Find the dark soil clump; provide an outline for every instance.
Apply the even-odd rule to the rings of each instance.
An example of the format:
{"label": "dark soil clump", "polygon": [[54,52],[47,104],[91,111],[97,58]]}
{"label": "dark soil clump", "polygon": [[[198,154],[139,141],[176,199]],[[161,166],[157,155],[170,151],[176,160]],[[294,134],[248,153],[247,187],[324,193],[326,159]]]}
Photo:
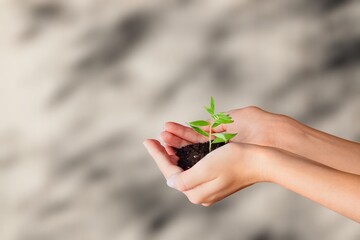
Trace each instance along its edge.
{"label": "dark soil clump", "polygon": [[[199,161],[209,153],[209,142],[204,142],[206,143],[201,143],[191,144],[178,149],[175,149],[176,154],[179,158],[177,165],[183,169],[184,170],[186,170],[192,167]],[[216,143],[212,144],[212,151],[226,144],[224,143]]]}

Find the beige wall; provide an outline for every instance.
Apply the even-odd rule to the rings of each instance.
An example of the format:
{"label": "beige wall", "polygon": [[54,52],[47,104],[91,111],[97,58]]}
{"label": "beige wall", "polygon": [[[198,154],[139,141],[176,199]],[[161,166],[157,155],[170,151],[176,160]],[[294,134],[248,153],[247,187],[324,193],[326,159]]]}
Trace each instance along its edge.
{"label": "beige wall", "polygon": [[221,110],[253,105],[292,116],[314,127],[351,140],[360,142],[360,2],[312,1],[261,0],[225,1],[114,1],[24,1],[2,0],[0,7],[0,240],[75,239],[97,240],[108,239],[134,240],[147,239],[175,240],[186,239],[301,239],[354,240],[360,238],[359,225],[282,188],[268,184],[260,184],[245,190],[210,208],[204,208],[192,205],[180,194],[167,188],[161,175],[141,144],[143,139],[158,136],[164,121],[172,120],[182,122],[205,116],[202,109],[211,95],[215,97]]}

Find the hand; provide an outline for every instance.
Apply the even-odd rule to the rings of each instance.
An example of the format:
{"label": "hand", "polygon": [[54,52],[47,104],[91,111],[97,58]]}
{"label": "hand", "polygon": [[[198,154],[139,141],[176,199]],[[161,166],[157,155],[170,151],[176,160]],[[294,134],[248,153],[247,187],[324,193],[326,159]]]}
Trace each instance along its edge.
{"label": "hand", "polygon": [[[286,138],[286,132],[282,130],[287,119],[286,117],[264,111],[256,107],[248,107],[234,110],[227,112],[233,119],[235,123],[217,126],[214,130],[214,132],[219,132],[238,133],[236,137],[231,140],[232,142],[243,143],[247,143],[266,146],[277,147],[279,138],[277,137],[280,133],[283,138]],[[164,127],[164,130],[160,136],[167,145],[178,148],[189,144],[208,141],[208,139],[195,132],[190,128],[174,122],[167,122]],[[203,127],[203,130],[208,131],[208,127]],[[170,148],[166,148],[170,151]]]}
{"label": "hand", "polygon": [[[158,141],[154,140],[147,140],[143,143],[156,162],[167,181],[168,185],[184,193],[193,204],[201,204],[204,206],[209,206],[218,201],[237,191],[260,181],[264,181],[262,171],[264,164],[259,164],[259,162],[267,158],[261,158],[259,154],[255,154],[260,147],[244,144],[230,143],[213,151],[200,161],[193,167],[185,171],[176,166],[176,156],[168,154]],[[250,150],[252,154],[248,154]]]}
{"label": "hand", "polygon": [[243,188],[262,181],[275,183],[317,202],[360,223],[360,210],[354,207],[360,200],[360,144],[342,139],[306,126],[295,120],[285,116],[269,113],[255,107],[248,107],[227,112],[234,118],[234,123],[215,128],[215,132],[239,133],[228,144],[211,152],[193,167],[184,171],[176,165],[178,159],[174,154],[174,147],[178,148],[188,144],[207,141],[208,139],[196,133],[192,129],[176,123],[171,122],[165,123],[165,131],[160,134],[166,144],[165,148],[156,140],[145,140],[145,145],[167,180],[168,185],[184,193],[191,202],[208,206]]}
{"label": "hand", "polygon": [[[336,137],[309,127],[289,117],[264,111],[256,107],[248,107],[239,109],[228,111],[234,121],[232,124],[221,125],[214,129],[214,132],[218,132],[239,133],[230,142],[253,144],[277,148],[300,155],[327,166],[343,171],[360,175],[360,144]],[[173,154],[172,147],[178,148],[193,143],[209,141],[208,139],[195,132],[190,128],[174,122],[166,122],[164,129],[160,136],[166,144],[166,148],[168,152]],[[203,127],[203,130],[208,131],[208,127]]]}

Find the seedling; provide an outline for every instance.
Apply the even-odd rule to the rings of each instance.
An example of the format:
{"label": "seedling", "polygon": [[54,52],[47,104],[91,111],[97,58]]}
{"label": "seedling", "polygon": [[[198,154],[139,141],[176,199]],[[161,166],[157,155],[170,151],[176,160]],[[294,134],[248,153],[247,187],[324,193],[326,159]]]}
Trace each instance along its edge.
{"label": "seedling", "polygon": [[[213,143],[219,143],[223,142],[226,143],[238,134],[226,133],[213,133],[213,129],[223,124],[229,124],[234,122],[231,117],[223,112],[217,113],[215,113],[215,102],[213,97],[211,97],[210,101],[210,105],[209,107],[205,106],[205,110],[209,113],[211,117],[210,121],[200,120],[189,122],[188,124],[193,130],[202,135],[209,138],[209,152],[211,152],[211,148]],[[206,126],[210,126],[209,128],[209,132],[204,131],[204,130],[200,128]],[[216,138],[212,140],[213,136]]]}

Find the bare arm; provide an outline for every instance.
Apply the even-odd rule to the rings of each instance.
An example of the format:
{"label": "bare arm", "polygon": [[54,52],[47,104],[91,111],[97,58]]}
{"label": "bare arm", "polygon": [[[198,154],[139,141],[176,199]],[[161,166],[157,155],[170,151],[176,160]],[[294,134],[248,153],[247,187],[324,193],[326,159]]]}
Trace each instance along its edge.
{"label": "bare arm", "polygon": [[331,168],[300,156],[283,151],[274,149],[269,152],[270,157],[267,166],[268,180],[284,187],[316,202],[345,216],[354,220],[360,223],[360,209],[358,206],[360,202],[360,176]]}
{"label": "bare arm", "polygon": [[284,124],[280,129],[279,135],[284,134],[284,137],[278,136],[277,135],[276,142],[277,147],[300,155],[336,169],[350,173],[360,175],[360,144],[358,143],[349,141],[326,133],[307,126],[295,120],[288,117],[285,117]]}

